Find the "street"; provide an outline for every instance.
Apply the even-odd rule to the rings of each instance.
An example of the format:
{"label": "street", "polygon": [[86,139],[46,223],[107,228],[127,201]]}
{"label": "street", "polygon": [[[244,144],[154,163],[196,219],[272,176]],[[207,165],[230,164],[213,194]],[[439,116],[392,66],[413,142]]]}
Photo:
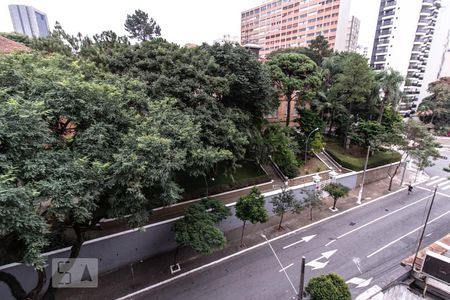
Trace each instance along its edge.
{"label": "street", "polygon": [[298,290],[301,257],[306,256],[306,285],[309,278],[322,274],[333,272],[343,276],[349,285],[353,298],[372,287],[383,286],[392,280],[401,269],[400,260],[414,253],[425,216],[426,210],[431,198],[431,190],[435,184],[440,184],[441,191],[437,196],[431,213],[423,244],[425,245],[439,239],[448,233],[450,228],[450,190],[444,190],[450,183],[446,177],[434,177],[414,188],[414,192],[409,196],[405,190],[401,190],[384,198],[367,204],[293,234],[271,241],[272,245],[292,283],[288,281],[276,258],[267,244],[195,272],[133,296],[132,299],[256,299],[295,299],[296,295],[294,290]]}

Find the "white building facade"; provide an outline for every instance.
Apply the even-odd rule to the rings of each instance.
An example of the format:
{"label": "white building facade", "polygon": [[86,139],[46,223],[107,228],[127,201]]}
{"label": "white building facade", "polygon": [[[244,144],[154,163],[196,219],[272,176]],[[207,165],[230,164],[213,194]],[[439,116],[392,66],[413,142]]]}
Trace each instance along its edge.
{"label": "white building facade", "polygon": [[45,37],[49,35],[49,31],[48,20],[46,14],[30,6],[22,5],[9,5],[9,9],[11,18],[13,25],[14,31],[31,37]]}
{"label": "white building facade", "polygon": [[392,68],[402,74],[406,80],[403,86],[403,90],[406,95],[399,108],[400,112],[407,113],[415,109],[426,94],[428,83],[436,79],[426,82],[425,78],[429,79],[426,73],[432,71],[429,67],[430,55],[441,6],[440,0],[381,0],[372,53],[370,61],[372,66],[377,70]]}

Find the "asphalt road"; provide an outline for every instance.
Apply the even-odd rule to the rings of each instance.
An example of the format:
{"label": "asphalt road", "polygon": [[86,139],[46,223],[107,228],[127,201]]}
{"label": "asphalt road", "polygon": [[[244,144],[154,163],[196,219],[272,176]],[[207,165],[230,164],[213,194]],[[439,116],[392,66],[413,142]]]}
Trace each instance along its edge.
{"label": "asphalt road", "polygon": [[[401,260],[414,253],[425,217],[426,209],[431,199],[431,190],[436,180],[443,186],[450,185],[450,181],[436,178],[418,186],[409,197],[406,191],[402,191],[348,212],[338,217],[330,219],[295,234],[270,242],[293,284],[290,284],[268,244],[173,281],[133,297],[133,299],[194,299],[198,300],[243,299],[295,299],[294,287],[298,291],[301,257],[305,255],[307,264],[306,269],[307,280],[311,277],[332,272],[338,273],[349,282],[353,298],[374,286],[383,286],[392,280],[392,276],[402,268],[399,264]],[[425,234],[424,245],[434,242],[450,232],[450,190],[446,190],[437,195],[430,217],[430,221]],[[301,241],[305,237],[310,237],[310,241]]]}

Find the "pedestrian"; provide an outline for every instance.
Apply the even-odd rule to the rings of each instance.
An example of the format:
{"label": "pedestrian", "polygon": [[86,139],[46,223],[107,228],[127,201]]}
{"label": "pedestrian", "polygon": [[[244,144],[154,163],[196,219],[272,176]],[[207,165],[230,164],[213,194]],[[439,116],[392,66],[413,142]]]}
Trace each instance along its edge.
{"label": "pedestrian", "polygon": [[410,183],[408,186],[408,195],[411,195],[409,194],[413,192],[413,187]]}

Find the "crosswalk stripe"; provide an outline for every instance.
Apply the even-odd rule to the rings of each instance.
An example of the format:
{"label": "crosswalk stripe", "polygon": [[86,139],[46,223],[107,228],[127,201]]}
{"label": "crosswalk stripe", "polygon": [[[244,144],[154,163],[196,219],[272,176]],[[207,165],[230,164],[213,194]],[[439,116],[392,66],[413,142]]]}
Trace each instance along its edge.
{"label": "crosswalk stripe", "polygon": [[440,177],[441,176],[434,176],[429,179],[431,181],[436,179]]}
{"label": "crosswalk stripe", "polygon": [[442,178],[435,180],[427,183],[426,186],[430,186],[438,183],[442,181],[444,181],[447,179],[445,178]]}
{"label": "crosswalk stripe", "polygon": [[444,187],[440,190],[446,190],[450,189],[450,185]]}
{"label": "crosswalk stripe", "polygon": [[438,187],[446,186],[446,185],[450,184],[450,181],[445,181],[443,182],[439,184],[438,183]]}

